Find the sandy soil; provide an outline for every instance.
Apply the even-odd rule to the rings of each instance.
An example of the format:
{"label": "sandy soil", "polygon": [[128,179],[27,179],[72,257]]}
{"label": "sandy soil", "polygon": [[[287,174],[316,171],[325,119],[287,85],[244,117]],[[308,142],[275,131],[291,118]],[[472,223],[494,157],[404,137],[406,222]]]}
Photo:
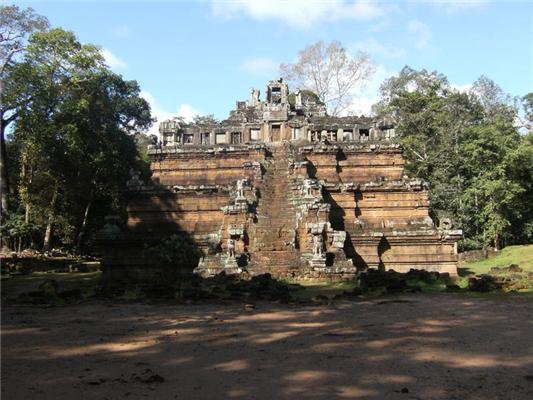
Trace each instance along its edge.
{"label": "sandy soil", "polygon": [[2,399],[362,399],[515,399],[533,399],[533,298],[511,296],[486,298],[444,294],[391,297],[323,306],[304,306],[261,304],[249,310],[240,305],[193,305],[93,304],[47,308],[8,305],[2,311]]}

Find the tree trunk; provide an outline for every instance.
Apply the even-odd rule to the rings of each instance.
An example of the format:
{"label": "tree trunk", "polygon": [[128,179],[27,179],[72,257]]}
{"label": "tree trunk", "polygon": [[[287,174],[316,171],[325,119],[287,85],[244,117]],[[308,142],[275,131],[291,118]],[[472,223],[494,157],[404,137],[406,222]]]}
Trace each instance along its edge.
{"label": "tree trunk", "polygon": [[80,230],[77,240],[77,248],[80,249],[84,236],[85,236],[88,218],[90,211],[94,198],[94,191],[92,188],[91,190],[88,202],[85,209],[84,216]]}
{"label": "tree trunk", "polygon": [[0,113],[0,136],[1,134],[0,141],[0,183],[1,203],[1,207],[0,209],[3,214],[8,208],[8,200],[9,186],[7,164],[7,156],[5,138],[5,130],[7,125],[5,120],[3,118],[3,113]]}
{"label": "tree trunk", "polygon": [[500,236],[497,232],[494,239],[494,249],[497,253],[498,252],[501,250],[501,241]]}
{"label": "tree trunk", "polygon": [[22,158],[22,170],[21,174],[22,176],[21,183],[24,187],[24,196],[21,196],[25,203],[25,223],[28,224],[31,219],[31,209],[30,192],[30,188],[32,181],[33,173],[33,169],[28,165],[27,161],[27,157],[25,154]]}
{"label": "tree trunk", "polygon": [[50,251],[51,249],[52,240],[53,226],[54,210],[57,199],[58,193],[57,187],[54,191],[52,199],[50,206],[50,210],[47,223],[44,240],[43,249],[45,251]]}
{"label": "tree trunk", "polygon": [[28,201],[25,206],[25,222],[27,225],[30,221],[31,211],[31,205]]}

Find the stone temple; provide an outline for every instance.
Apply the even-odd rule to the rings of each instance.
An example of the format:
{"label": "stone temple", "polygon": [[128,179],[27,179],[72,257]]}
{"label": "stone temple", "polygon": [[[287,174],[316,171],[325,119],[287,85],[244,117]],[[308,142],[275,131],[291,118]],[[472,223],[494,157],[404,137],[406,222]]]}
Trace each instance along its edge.
{"label": "stone temple", "polygon": [[206,119],[190,124],[178,119],[164,121],[159,125],[160,137],[148,150],[153,175],[149,184],[141,182],[134,172],[128,184],[131,197],[126,228],[114,235],[104,251],[104,278],[139,280],[145,279],[151,263],[142,246],[175,234],[187,236],[202,252],[195,270],[204,277],[219,273],[256,275],[270,272],[274,277],[329,278],[349,278],[360,270],[372,268],[405,272],[412,268],[457,274],[457,242],[461,237],[461,231],[452,229],[448,220],[436,227],[429,215],[428,188],[423,181],[405,176],[402,149],[395,141],[394,121],[390,118],[336,117],[328,116],[324,105],[316,101],[307,91],[291,93],[282,79],[268,82],[263,101],[258,90],[252,90],[250,101],[238,101],[226,120],[217,122]]}

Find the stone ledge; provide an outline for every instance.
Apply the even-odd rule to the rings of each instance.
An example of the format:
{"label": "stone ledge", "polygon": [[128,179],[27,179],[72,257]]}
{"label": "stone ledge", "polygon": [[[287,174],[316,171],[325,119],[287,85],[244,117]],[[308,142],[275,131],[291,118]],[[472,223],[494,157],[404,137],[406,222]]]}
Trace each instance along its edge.
{"label": "stone ledge", "polygon": [[162,146],[152,145],[148,146],[147,155],[166,155],[171,154],[191,156],[194,155],[206,155],[221,154],[245,152],[254,151],[258,151],[266,149],[266,145],[262,143],[250,143],[246,144],[237,144],[233,145],[229,144],[211,145],[172,145]]}

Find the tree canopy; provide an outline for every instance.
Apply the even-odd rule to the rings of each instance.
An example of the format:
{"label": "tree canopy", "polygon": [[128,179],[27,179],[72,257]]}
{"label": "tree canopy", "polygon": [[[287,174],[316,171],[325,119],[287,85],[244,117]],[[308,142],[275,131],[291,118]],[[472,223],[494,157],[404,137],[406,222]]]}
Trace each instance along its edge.
{"label": "tree canopy", "polygon": [[373,74],[375,69],[373,62],[368,54],[361,52],[351,56],[339,41],[333,41],[329,44],[319,41],[301,50],[295,63],[280,64],[281,75],[292,85],[312,92],[317,95],[319,100],[326,105],[330,115],[336,116],[348,109],[352,102],[354,89],[365,83]]}
{"label": "tree canopy", "polygon": [[521,134],[515,123],[519,112],[517,101],[504,93],[495,82],[484,76],[477,80],[468,93],[457,91],[450,86],[445,76],[436,72],[418,71],[405,67],[398,76],[386,80],[381,88],[381,100],[375,107],[376,113],[392,113],[397,121],[399,140],[405,150],[407,173],[424,179],[430,183],[430,195],[432,211],[435,218],[452,217],[456,225],[464,230],[465,238],[461,244],[464,249],[492,245],[498,248],[504,243],[529,241],[533,240],[532,182],[533,160],[532,133]]}
{"label": "tree canopy", "polygon": [[148,103],[140,97],[138,82],[125,80],[108,69],[97,46],[80,43],[73,33],[56,28],[45,32],[35,32],[30,37],[22,58],[11,67],[10,78],[6,83],[3,98],[13,104],[13,111],[17,116],[9,144],[9,157],[12,167],[10,173],[16,187],[13,205],[9,217],[3,221],[3,236],[17,242],[18,247],[26,246],[47,249],[55,242],[69,248],[80,248],[91,239],[91,234],[101,223],[105,214],[124,211],[124,186],[131,169],[146,169],[136,147],[135,135],[149,127],[153,123]]}
{"label": "tree canopy", "polygon": [[27,8],[22,10],[17,6],[13,5],[11,6],[0,6],[0,147],[0,189],[1,195],[0,210],[4,212],[8,212],[8,194],[9,190],[8,169],[5,136],[5,132],[8,125],[16,119],[17,115],[15,108],[20,105],[17,101],[17,96],[5,96],[4,89],[5,81],[9,82],[10,74],[12,70],[12,66],[20,54],[24,51],[27,39],[30,34],[36,31],[43,31],[48,29],[49,24],[46,18],[35,13],[32,8]]}

